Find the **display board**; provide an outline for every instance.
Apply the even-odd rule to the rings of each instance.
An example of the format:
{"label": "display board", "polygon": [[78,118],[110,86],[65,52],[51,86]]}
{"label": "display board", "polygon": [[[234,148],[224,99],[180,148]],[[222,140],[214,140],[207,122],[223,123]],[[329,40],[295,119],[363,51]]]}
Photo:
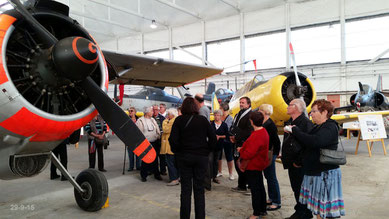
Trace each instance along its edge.
{"label": "display board", "polygon": [[387,138],[386,132],[383,121],[382,115],[360,115],[358,117],[360,125],[362,137],[363,140],[378,139]]}

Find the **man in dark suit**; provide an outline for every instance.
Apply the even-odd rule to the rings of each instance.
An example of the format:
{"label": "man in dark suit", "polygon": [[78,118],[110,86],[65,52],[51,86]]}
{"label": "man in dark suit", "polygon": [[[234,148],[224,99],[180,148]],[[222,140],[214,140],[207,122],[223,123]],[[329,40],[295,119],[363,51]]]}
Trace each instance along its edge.
{"label": "man in dark suit", "polygon": [[241,147],[246,140],[250,136],[253,129],[249,120],[250,115],[251,111],[251,102],[250,98],[246,97],[240,97],[240,109],[241,109],[234,119],[233,124],[230,131],[231,133],[230,139],[233,144],[234,142],[234,154],[235,168],[238,174],[238,186],[231,189],[234,191],[243,192],[247,192],[247,180],[243,171],[242,173],[237,165],[237,161],[239,158],[239,153],[237,152],[237,148]]}

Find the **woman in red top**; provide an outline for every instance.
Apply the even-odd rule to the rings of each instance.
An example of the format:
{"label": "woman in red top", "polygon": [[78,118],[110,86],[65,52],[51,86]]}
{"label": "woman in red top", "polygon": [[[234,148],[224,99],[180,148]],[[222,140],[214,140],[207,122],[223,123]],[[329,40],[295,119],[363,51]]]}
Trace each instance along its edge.
{"label": "woman in red top", "polygon": [[241,159],[248,160],[248,163],[245,171],[251,191],[252,199],[252,205],[254,212],[249,218],[252,219],[257,219],[263,216],[267,215],[266,208],[266,194],[263,182],[262,170],[266,168],[268,163],[268,159],[269,137],[267,131],[262,126],[263,120],[264,118],[262,113],[258,112],[252,112],[250,115],[250,122],[254,130],[248,139],[244,143],[241,148],[238,148],[240,155]]}

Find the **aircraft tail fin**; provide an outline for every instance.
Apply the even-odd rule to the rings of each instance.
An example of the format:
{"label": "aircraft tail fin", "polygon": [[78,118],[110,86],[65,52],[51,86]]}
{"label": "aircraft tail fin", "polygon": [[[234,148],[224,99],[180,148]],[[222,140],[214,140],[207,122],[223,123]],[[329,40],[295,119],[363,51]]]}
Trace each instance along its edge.
{"label": "aircraft tail fin", "polygon": [[376,91],[378,92],[382,92],[382,75],[379,75],[378,78]]}
{"label": "aircraft tail fin", "polygon": [[192,96],[188,90],[189,89],[187,89],[182,86],[181,87],[177,87],[177,89],[180,95],[181,99],[184,99],[188,96]]}
{"label": "aircraft tail fin", "polygon": [[206,94],[213,94],[211,93],[215,92],[215,83],[211,82],[209,82],[208,85],[206,92]]}
{"label": "aircraft tail fin", "polygon": [[363,92],[363,86],[361,82],[358,82],[359,88],[360,91]]}
{"label": "aircraft tail fin", "polygon": [[216,110],[220,109],[220,106],[216,95],[214,91],[212,94],[212,112],[216,111]]}

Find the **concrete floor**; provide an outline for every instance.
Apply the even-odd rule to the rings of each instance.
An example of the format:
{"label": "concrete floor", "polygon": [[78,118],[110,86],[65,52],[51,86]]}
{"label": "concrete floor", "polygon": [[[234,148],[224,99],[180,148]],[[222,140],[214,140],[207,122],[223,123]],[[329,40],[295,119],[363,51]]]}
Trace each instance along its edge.
{"label": "concrete floor", "polygon": [[[179,218],[179,206],[180,186],[167,187],[168,177],[164,175],[162,182],[149,177],[147,182],[141,183],[138,171],[126,172],[122,176],[124,145],[115,137],[111,137],[111,144],[108,149],[104,150],[106,175],[109,186],[109,207],[92,213],[82,211],[77,205],[74,199],[73,188],[70,183],[57,180],[49,180],[49,167],[36,177],[6,181],[0,181],[0,218],[130,218]],[[342,166],[344,198],[345,200],[346,218],[389,218],[387,211],[389,200],[389,155],[384,157],[381,145],[376,144],[373,149],[373,156],[369,158],[365,142],[361,143],[358,155],[354,154],[356,142],[356,137],[349,140],[343,139],[348,161],[347,165]],[[206,192],[206,210],[207,218],[245,218],[252,213],[250,196],[230,191],[230,188],[237,185],[237,180],[232,181],[228,180],[228,173],[225,161],[223,161],[223,176],[219,185],[214,184],[212,192]],[[290,216],[293,212],[294,200],[286,170],[283,170],[282,165],[277,163],[277,174],[279,181],[282,199],[282,208],[277,211],[270,212],[266,218],[284,218]],[[83,140],[77,150],[73,145],[68,146],[69,163],[68,168],[71,174],[75,176],[88,166],[87,144]],[[24,205],[24,210],[13,208]],[[389,140],[385,140],[387,146]]]}

